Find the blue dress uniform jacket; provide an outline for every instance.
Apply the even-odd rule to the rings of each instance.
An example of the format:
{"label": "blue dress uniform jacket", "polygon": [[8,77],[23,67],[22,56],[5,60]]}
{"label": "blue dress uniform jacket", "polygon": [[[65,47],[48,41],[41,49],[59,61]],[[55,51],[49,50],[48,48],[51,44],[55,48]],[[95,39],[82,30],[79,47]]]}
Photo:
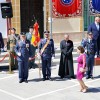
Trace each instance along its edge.
{"label": "blue dress uniform jacket", "polygon": [[88,70],[87,69],[86,76],[87,74],[86,78],[89,79],[87,78],[92,78],[93,76],[93,71],[94,61],[94,57],[97,50],[96,41],[95,40],[91,40],[89,43],[89,39],[87,39],[82,43],[84,44],[82,44],[85,49],[86,49],[86,66]]}
{"label": "blue dress uniform jacket", "polygon": [[[41,56],[45,59],[46,58],[51,58],[55,53],[54,47],[54,43],[53,39],[50,39],[50,41],[48,45],[44,51]],[[47,41],[46,39],[42,39],[40,42],[39,49],[40,50],[43,48]]]}
{"label": "blue dress uniform jacket", "polygon": [[82,46],[86,49],[86,53],[89,54],[95,55],[95,54],[97,50],[97,48],[96,41],[92,39],[89,43],[89,39],[85,39],[82,43]]}
{"label": "blue dress uniform jacket", "polygon": [[[50,41],[48,45],[45,49],[41,56],[42,62],[42,67],[43,79],[45,80],[46,79],[50,79],[51,75],[51,58],[54,54],[55,56],[54,43],[53,39],[50,39]],[[41,50],[43,48],[47,41],[46,39],[42,39],[39,46],[39,50]]]}
{"label": "blue dress uniform jacket", "polygon": [[[27,39],[25,42],[21,41],[17,42],[16,47],[15,45],[15,49],[16,55],[19,51],[21,54],[21,56],[17,56],[17,60],[20,61],[28,61],[29,57],[31,56],[31,52],[30,43]],[[25,46],[29,45],[28,46],[28,47]]]}
{"label": "blue dress uniform jacket", "polygon": [[17,56],[18,63],[19,75],[19,79],[25,81],[23,80],[27,80],[28,76],[28,63],[29,57],[31,57],[30,43],[30,41],[26,40],[25,41],[21,41],[17,42],[16,47],[15,45],[15,50],[16,54],[20,53],[22,55],[18,56],[20,55]]}

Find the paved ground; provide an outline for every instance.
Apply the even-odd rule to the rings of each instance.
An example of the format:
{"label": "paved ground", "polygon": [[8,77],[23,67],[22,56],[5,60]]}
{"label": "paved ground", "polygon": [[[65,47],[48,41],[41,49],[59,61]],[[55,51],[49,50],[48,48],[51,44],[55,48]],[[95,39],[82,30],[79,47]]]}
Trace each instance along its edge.
{"label": "paved ground", "polygon": [[[56,58],[52,64],[52,77],[53,81],[42,81],[42,80],[39,76],[39,70],[38,68],[34,69],[30,69],[29,72],[29,76],[28,83],[24,83],[20,84],[18,82],[18,70],[14,71],[14,74],[7,74],[7,72],[3,71],[0,72],[0,100],[100,100],[100,66],[95,66],[94,71],[94,77],[93,81],[92,79],[86,80],[84,77],[84,80],[86,84],[89,88],[87,93],[83,93],[79,92],[79,85],[77,80],[75,79],[70,80],[66,78],[64,79],[60,79],[58,75],[58,70],[59,58],[59,51],[56,51],[58,54],[56,54]],[[76,61],[76,57],[79,56],[75,53],[75,49],[73,53],[74,57],[74,64],[75,74],[76,72],[77,65]]]}

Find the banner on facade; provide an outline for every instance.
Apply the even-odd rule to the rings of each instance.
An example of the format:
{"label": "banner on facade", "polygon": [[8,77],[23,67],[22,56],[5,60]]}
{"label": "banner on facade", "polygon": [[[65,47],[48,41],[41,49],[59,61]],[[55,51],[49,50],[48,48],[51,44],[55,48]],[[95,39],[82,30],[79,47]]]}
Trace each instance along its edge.
{"label": "banner on facade", "polygon": [[90,15],[95,15],[100,14],[100,0],[89,0],[89,9]]}
{"label": "banner on facade", "polygon": [[57,17],[55,18],[59,17],[57,18],[68,17],[81,16],[82,16],[82,0],[52,0],[52,9],[53,17]]}

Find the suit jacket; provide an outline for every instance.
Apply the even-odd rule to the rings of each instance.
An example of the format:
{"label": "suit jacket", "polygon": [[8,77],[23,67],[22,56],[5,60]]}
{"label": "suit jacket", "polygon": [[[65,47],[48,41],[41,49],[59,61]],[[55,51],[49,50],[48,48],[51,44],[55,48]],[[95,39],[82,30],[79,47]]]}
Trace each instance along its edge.
{"label": "suit jacket", "polygon": [[0,33],[0,48],[3,48],[4,47],[3,36],[2,38],[2,33]]}
{"label": "suit jacket", "polygon": [[29,57],[31,57],[31,53],[30,42],[29,40],[25,40],[25,41],[24,43],[21,39],[20,41],[16,43],[15,50],[15,51],[17,55],[19,51],[21,54],[21,56],[17,56],[17,60],[20,61],[28,61]]}
{"label": "suit jacket", "polygon": [[100,35],[100,23],[99,26],[99,31],[97,28],[95,23],[94,23],[90,24],[90,26],[88,28],[88,32],[92,32],[93,34],[93,39],[96,40],[97,40]]}

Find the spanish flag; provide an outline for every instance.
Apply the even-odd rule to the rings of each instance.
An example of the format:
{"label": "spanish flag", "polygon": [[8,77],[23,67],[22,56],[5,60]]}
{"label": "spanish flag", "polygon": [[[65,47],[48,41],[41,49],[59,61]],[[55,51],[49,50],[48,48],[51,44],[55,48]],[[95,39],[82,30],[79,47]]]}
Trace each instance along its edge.
{"label": "spanish flag", "polygon": [[34,47],[38,46],[38,44],[40,40],[40,35],[38,30],[39,26],[37,22],[35,22],[34,27],[33,25],[34,30],[32,35],[31,44],[33,44],[33,46],[36,46]]}

